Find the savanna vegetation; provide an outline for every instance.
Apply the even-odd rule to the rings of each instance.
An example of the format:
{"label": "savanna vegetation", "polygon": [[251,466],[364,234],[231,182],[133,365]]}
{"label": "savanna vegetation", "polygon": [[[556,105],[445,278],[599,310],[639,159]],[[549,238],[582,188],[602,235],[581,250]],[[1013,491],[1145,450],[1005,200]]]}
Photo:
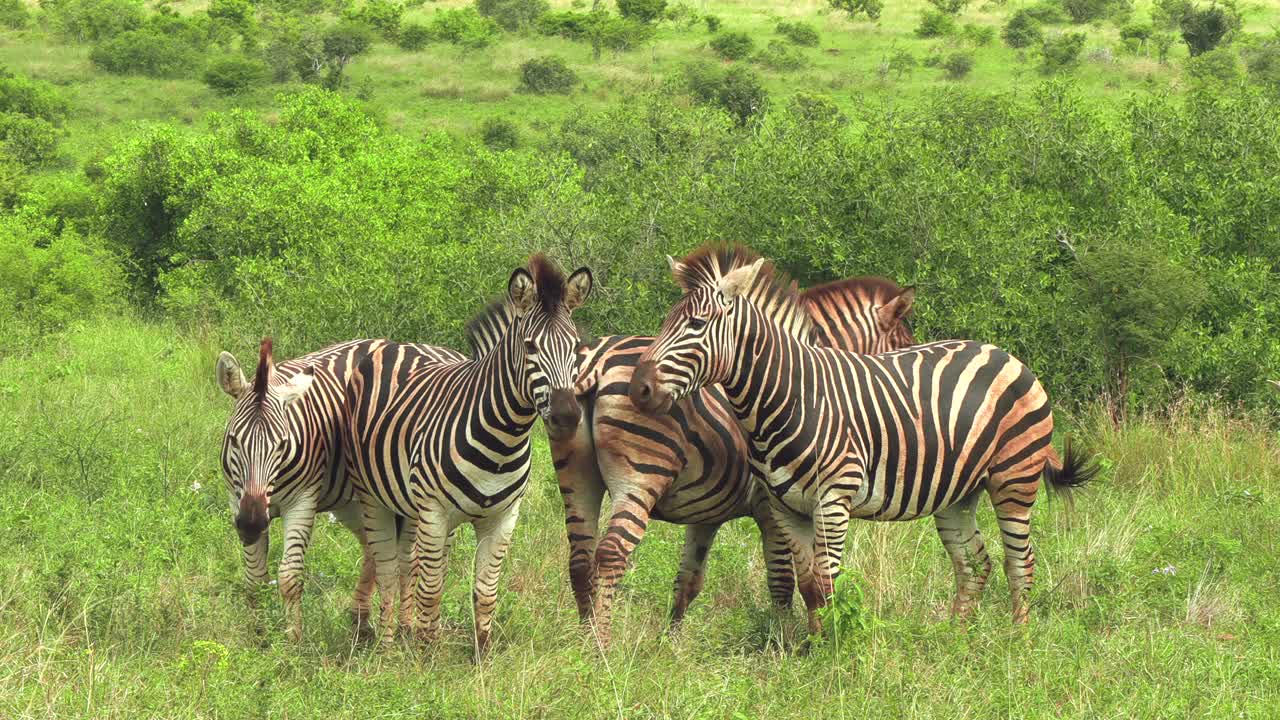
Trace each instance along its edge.
{"label": "savanna vegetation", "polygon": [[[1276,3],[1165,0],[662,2],[224,0],[151,3],[129,0],[0,1],[0,459],[0,658],[0,716],[9,717],[699,717],[1270,717],[1280,705],[1280,395],[1266,384],[1280,375],[1280,52]],[[229,406],[212,379],[219,349],[249,358],[260,336],[273,335],[282,358],[348,338],[381,336],[462,347],[462,327],[531,251],[595,270],[597,292],[580,314],[585,333],[652,332],[676,295],[662,258],[717,239],[749,243],[807,284],[858,274],[882,274],[918,288],[912,327],[920,340],[964,337],[999,343],[1030,365],[1050,390],[1061,425],[1097,454],[1105,472],[1073,504],[1050,497],[1036,508],[1039,571],[1030,628],[1011,629],[1000,576],[967,628],[943,619],[952,571],[929,523],[857,525],[827,640],[800,654],[801,619],[770,614],[757,541],[749,522],[725,529],[714,550],[706,589],[679,634],[662,632],[681,533],[660,525],[644,540],[616,611],[614,646],[603,654],[581,634],[568,587],[561,506],[543,441],[502,587],[493,655],[472,666],[467,562],[452,562],[441,643],[382,651],[350,642],[345,609],[360,557],[348,532],[324,522],[308,559],[305,641],[284,639],[278,598],[248,613],[217,451]],[[469,558],[469,535],[452,552]]]}

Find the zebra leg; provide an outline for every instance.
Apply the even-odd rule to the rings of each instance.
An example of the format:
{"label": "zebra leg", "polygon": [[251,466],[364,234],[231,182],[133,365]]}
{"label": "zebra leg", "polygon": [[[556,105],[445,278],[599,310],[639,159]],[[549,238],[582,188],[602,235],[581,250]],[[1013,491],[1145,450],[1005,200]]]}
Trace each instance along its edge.
{"label": "zebra leg", "polygon": [[980,491],[975,491],[958,502],[936,513],[934,517],[938,534],[953,564],[956,584],[956,594],[952,608],[953,617],[962,620],[967,618],[981,595],[989,576],[992,566],[976,522],[976,512]]}
{"label": "zebra leg", "polygon": [[256,608],[258,603],[258,593],[262,585],[269,581],[268,563],[269,545],[269,530],[263,532],[258,541],[252,544],[243,546],[243,554],[245,569],[246,595],[249,608]]}
{"label": "zebra leg", "polygon": [[497,587],[502,565],[519,513],[520,500],[518,500],[503,513],[473,521],[477,537],[477,547],[475,556],[473,597],[475,634],[475,656],[478,660],[486,654],[489,644],[493,615],[497,598]]}
{"label": "zebra leg", "polygon": [[[675,475],[673,470],[666,476],[652,471],[633,482],[610,487],[612,499],[610,520],[596,551],[596,594],[594,610],[596,639],[601,647],[607,647],[611,640],[611,607],[618,583],[626,572],[630,555],[643,540],[654,504],[666,491]],[[630,468],[630,463],[624,459],[610,466],[622,465],[628,468],[627,475],[608,473],[609,477],[627,477],[635,474]]]}
{"label": "zebra leg", "polygon": [[682,562],[674,584],[674,595],[670,621],[673,628],[678,627],[690,605],[700,592],[704,584],[706,558],[720,525],[716,524],[696,524],[686,526]]}
{"label": "zebra leg", "polygon": [[447,515],[439,511],[421,513],[414,524],[406,523],[406,529],[414,528],[412,548],[412,553],[409,560],[412,568],[413,603],[416,614],[411,621],[414,633],[421,641],[430,642],[438,635],[440,623],[441,601],[448,557],[447,550],[451,528]]}
{"label": "zebra leg", "polygon": [[753,510],[753,516],[761,534],[766,570],[767,583],[773,606],[785,610],[791,607],[796,584],[790,543],[784,530],[779,524],[770,507],[768,498],[764,497],[757,501]]}
{"label": "zebra leg", "polygon": [[833,593],[834,581],[840,572],[843,558],[843,551],[850,520],[850,507],[848,497],[842,494],[834,496],[828,492],[823,498],[815,515],[815,546],[813,563],[816,589],[820,595],[817,607],[825,606]]}
{"label": "zebra leg", "polygon": [[334,516],[357,537],[361,544],[362,556],[361,572],[353,595],[351,615],[354,633],[358,637],[363,638],[371,632],[370,620],[371,602],[376,576],[376,568],[370,546],[367,542],[363,526],[359,502],[353,501],[334,509]]}
{"label": "zebra leg", "polygon": [[553,460],[565,509],[566,530],[569,547],[569,569],[570,581],[580,620],[585,623],[591,620],[593,610],[595,570],[594,557],[601,505],[605,489],[590,438],[590,432],[584,419],[573,438],[568,441],[552,441]]}
{"label": "zebra leg", "polygon": [[379,633],[381,642],[386,646],[394,640],[398,576],[397,567],[397,537],[396,516],[392,511],[380,505],[374,500],[362,496],[361,502],[364,531],[369,553],[373,559],[380,604]]}
{"label": "zebra leg", "polygon": [[1028,622],[1029,610],[1026,604],[1026,596],[1033,584],[1035,560],[1035,554],[1030,542],[1030,523],[1031,509],[1038,489],[1040,473],[1038,469],[1034,474],[1018,477],[995,473],[989,480],[988,487],[1004,546],[1004,566],[1010,589],[1014,624],[1022,624]]}
{"label": "zebra leg", "polygon": [[416,558],[416,543],[417,523],[416,519],[401,517],[399,521],[397,548],[398,560],[400,605],[399,605],[398,632],[403,635],[411,632],[415,626],[415,581],[414,570]]}
{"label": "zebra leg", "polygon": [[778,504],[771,502],[771,509],[775,524],[788,547],[798,588],[806,606],[810,634],[821,633],[821,624],[816,611],[825,604],[826,596],[822,593],[815,569],[814,547],[815,543],[815,531],[813,519],[808,516],[799,515]]}
{"label": "zebra leg", "polygon": [[278,575],[280,593],[286,616],[287,631],[290,639],[295,642],[300,642],[302,638],[301,598],[303,590],[303,571],[305,554],[310,542],[316,513],[314,498],[302,498],[283,514],[284,528],[284,547]]}

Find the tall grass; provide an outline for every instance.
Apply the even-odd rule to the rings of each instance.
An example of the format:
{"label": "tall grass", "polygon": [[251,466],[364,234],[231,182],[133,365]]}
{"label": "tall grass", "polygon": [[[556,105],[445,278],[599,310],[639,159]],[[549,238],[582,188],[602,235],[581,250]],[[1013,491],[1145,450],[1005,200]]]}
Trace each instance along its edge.
{"label": "tall grass", "polygon": [[[568,588],[561,508],[546,447],[538,442],[534,476],[501,589],[494,653],[480,665],[471,664],[469,569],[474,540],[468,533],[455,548],[444,601],[445,633],[432,648],[405,645],[386,651],[351,643],[345,612],[359,557],[349,532],[322,520],[307,564],[304,643],[286,641],[278,599],[265,596],[257,613],[246,611],[238,548],[218,464],[220,433],[230,406],[212,381],[217,349],[161,326],[117,319],[80,328],[40,349],[0,360],[0,602],[0,718],[517,717],[895,718],[1082,717],[1271,717],[1280,700],[1280,446],[1271,430],[1209,410],[1133,421],[1115,430],[1097,413],[1077,419],[1074,435],[1100,453],[1107,470],[1097,484],[1076,495],[1074,512],[1054,497],[1040,499],[1033,537],[1040,562],[1030,627],[1012,628],[1006,587],[998,566],[972,624],[963,628],[944,618],[952,589],[951,568],[929,522],[855,525],[846,557],[872,619],[867,631],[799,653],[802,617],[770,613],[755,531],[747,522],[723,530],[712,553],[707,587],[677,635],[664,630],[681,533],[657,523],[638,552],[619,601],[614,647],[602,655],[580,630]],[[984,534],[999,556],[992,512],[979,513]]]}

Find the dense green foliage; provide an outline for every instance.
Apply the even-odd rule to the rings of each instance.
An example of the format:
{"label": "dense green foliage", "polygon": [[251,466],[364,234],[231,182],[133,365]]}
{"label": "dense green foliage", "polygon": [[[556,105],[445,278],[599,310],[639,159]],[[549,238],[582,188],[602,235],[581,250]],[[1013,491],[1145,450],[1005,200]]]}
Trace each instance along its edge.
{"label": "dense green foliage", "polygon": [[508,31],[515,31],[530,27],[543,15],[549,11],[549,4],[544,0],[476,0],[475,7],[479,13],[494,20],[499,26]]}
{"label": "dense green foliage", "polygon": [[521,90],[537,94],[569,94],[579,82],[579,78],[563,59],[557,56],[544,56],[528,60],[521,65]]}
{"label": "dense green foliage", "polygon": [[662,17],[667,5],[666,0],[616,0],[619,13],[624,17],[645,23],[650,23]]}
{"label": "dense green foliage", "polygon": [[211,61],[205,71],[204,80],[206,84],[220,94],[233,95],[245,92],[264,85],[270,77],[270,70],[264,62],[256,58],[232,55],[228,55]]}
{"label": "dense green foliage", "polygon": [[810,23],[798,22],[780,22],[776,27],[776,32],[794,44],[809,47],[814,47],[818,46],[820,39],[818,32]]}
{"label": "dense green foliage", "polygon": [[856,18],[860,15],[865,15],[867,19],[874,21],[879,19],[884,8],[884,0],[828,0],[829,5],[834,9],[845,12],[851,18]]}
{"label": "dense green foliage", "polygon": [[724,32],[713,37],[709,44],[710,48],[723,58],[731,60],[741,60],[750,55],[754,48],[754,42],[749,34],[738,32]]}
{"label": "dense green foliage", "polygon": [[920,23],[915,30],[915,36],[922,38],[932,38],[954,34],[958,27],[954,16],[940,10],[922,10]]}
{"label": "dense green foliage", "polygon": [[1041,48],[1041,72],[1047,75],[1074,70],[1080,64],[1080,56],[1087,38],[1083,33],[1075,32],[1050,33],[1044,38]]}

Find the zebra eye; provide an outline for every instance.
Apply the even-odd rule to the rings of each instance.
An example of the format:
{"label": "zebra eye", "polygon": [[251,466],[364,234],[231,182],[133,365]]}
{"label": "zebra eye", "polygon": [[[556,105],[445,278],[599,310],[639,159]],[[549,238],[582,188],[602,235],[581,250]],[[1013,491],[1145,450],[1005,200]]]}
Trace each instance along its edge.
{"label": "zebra eye", "polygon": [[524,342],[526,353],[532,355],[537,354],[537,349],[536,345],[532,339],[526,339]]}
{"label": "zebra eye", "polygon": [[698,333],[705,329],[707,324],[707,320],[700,318],[694,318],[692,317],[688,319],[687,325],[688,329],[691,333]]}

